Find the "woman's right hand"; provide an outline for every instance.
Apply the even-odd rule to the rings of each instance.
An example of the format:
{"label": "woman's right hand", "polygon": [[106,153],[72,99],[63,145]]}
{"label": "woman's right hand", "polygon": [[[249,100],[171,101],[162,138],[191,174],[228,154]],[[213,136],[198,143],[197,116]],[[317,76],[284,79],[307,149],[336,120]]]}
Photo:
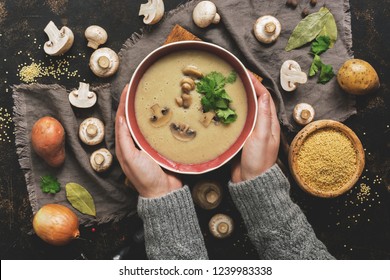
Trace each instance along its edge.
{"label": "woman's right hand", "polygon": [[124,173],[131,182],[142,197],[149,198],[154,198],[163,196],[182,187],[182,183],[180,179],[173,174],[163,171],[161,167],[146,153],[136,148],[125,120],[125,105],[127,89],[126,85],[122,93],[116,117],[115,129],[116,143],[116,155]]}

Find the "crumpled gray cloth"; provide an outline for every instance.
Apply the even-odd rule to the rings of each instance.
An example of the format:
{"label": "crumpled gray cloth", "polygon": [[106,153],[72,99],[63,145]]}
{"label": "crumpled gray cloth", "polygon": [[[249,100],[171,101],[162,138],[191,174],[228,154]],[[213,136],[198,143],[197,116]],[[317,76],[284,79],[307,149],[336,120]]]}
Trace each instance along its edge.
{"label": "crumpled gray cloth", "polygon": [[[116,221],[124,217],[135,213],[136,209],[137,195],[124,185],[124,176],[118,162],[115,158],[115,136],[114,131],[115,113],[112,109],[112,101],[109,84],[90,89],[97,93],[97,103],[92,108],[84,109],[79,109],[72,107],[68,100],[68,95],[70,91],[59,85],[24,84],[13,86],[15,136],[18,159],[25,176],[30,202],[34,214],[44,205],[50,203],[57,203],[67,206],[75,212],[78,216],[80,224],[88,225]],[[64,164],[58,168],[53,168],[46,164],[33,150],[31,146],[31,130],[34,123],[43,116],[51,116],[60,121],[66,132],[65,142],[66,158]],[[78,183],[88,190],[93,197],[96,209],[96,217],[82,214],[73,208],[66,199],[65,185],[70,182]],[[87,117],[98,117],[105,125],[105,137],[103,142],[95,146],[87,146],[80,141],[78,134],[78,129],[81,122]],[[97,173],[90,167],[89,158],[93,151],[103,147],[107,148],[114,156],[114,162],[110,169],[103,173]],[[55,194],[43,193],[40,188],[40,177],[50,174],[57,178],[61,185],[61,191]]]}
{"label": "crumpled gray cloth", "polygon": [[[281,123],[291,130],[299,130],[292,118],[292,112],[295,105],[302,102],[311,104],[316,111],[315,120],[322,119],[330,119],[341,121],[356,113],[354,97],[343,92],[339,86],[335,77],[327,85],[317,84],[317,77],[311,78],[305,85],[300,85],[295,92],[284,92],[280,85],[280,67],[285,60],[292,59],[299,63],[303,71],[308,73],[313,57],[309,53],[310,45],[288,52],[284,49],[293,30],[301,19],[301,10],[305,5],[294,10],[285,6],[286,0],[213,0],[221,17],[221,22],[216,25],[212,25],[205,29],[198,28],[192,21],[192,12],[199,0],[194,0],[183,5],[165,15],[162,22],[146,30],[134,34],[129,38],[120,52],[121,66],[112,84],[112,91],[114,99],[118,101],[123,88],[129,81],[137,65],[153,50],[161,46],[174,26],[178,24],[203,40],[223,47],[239,57],[247,68],[263,77],[265,86],[270,89],[278,106],[278,115]],[[335,18],[338,29],[338,39],[334,47],[321,55],[322,62],[333,66],[336,73],[344,61],[352,57],[352,40],[349,1],[345,0],[328,1],[320,0],[314,8],[307,5],[311,12],[316,12],[326,3],[326,7],[331,11]],[[258,42],[252,32],[254,22],[262,15],[272,15],[280,20],[282,27],[282,32],[276,43],[272,45],[264,45]]]}

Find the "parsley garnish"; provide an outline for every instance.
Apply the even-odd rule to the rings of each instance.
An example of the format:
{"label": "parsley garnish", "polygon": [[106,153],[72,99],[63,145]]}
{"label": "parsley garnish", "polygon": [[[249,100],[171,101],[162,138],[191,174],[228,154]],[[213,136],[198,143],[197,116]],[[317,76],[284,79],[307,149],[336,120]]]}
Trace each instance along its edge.
{"label": "parsley garnish", "polygon": [[50,175],[46,175],[41,177],[41,181],[40,183],[42,192],[54,194],[59,192],[61,188],[60,189],[60,184],[56,178]]}
{"label": "parsley garnish", "polygon": [[321,60],[320,56],[319,55],[329,49],[331,41],[329,36],[320,36],[316,38],[316,40],[312,43],[311,47],[311,51],[314,56],[309,72],[309,76],[313,76],[318,72],[320,72],[318,83],[324,84],[331,80],[334,76],[333,67],[330,65],[324,64]]}
{"label": "parsley garnish", "polygon": [[227,124],[234,122],[237,118],[237,115],[235,111],[228,106],[232,100],[224,88],[227,83],[235,83],[237,76],[237,72],[233,71],[225,78],[220,72],[213,71],[201,79],[196,85],[196,90],[200,93],[204,95],[201,99],[201,103],[204,111],[207,112],[213,110],[216,114],[219,119],[222,123]]}

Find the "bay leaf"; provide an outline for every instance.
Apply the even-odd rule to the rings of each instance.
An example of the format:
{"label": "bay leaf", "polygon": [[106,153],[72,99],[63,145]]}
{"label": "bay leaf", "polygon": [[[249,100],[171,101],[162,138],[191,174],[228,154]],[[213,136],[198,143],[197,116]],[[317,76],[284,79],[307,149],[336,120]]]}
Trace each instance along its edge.
{"label": "bay leaf", "polygon": [[319,32],[318,36],[327,36],[330,38],[331,42],[329,47],[332,48],[333,48],[335,42],[336,42],[338,34],[336,22],[332,13],[329,13],[325,16],[327,17],[326,22],[320,33]]}
{"label": "bay leaf", "polygon": [[82,213],[87,215],[96,216],[96,213],[95,206],[93,198],[89,192],[83,187],[80,185],[76,183],[68,183],[65,187],[66,193],[66,197],[73,207]]}
{"label": "bay leaf", "polygon": [[293,31],[291,35],[285,48],[286,51],[290,51],[294,49],[298,48],[310,42],[316,38],[321,31],[325,25],[328,19],[327,15],[331,12],[326,7],[322,7],[318,12],[313,13],[309,15],[299,22]]}

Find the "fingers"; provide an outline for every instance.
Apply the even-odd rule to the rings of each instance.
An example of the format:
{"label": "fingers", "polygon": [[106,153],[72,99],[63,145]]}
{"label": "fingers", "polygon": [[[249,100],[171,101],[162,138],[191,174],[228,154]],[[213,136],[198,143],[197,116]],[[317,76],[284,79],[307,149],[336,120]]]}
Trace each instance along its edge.
{"label": "fingers", "polygon": [[249,71],[248,72],[248,73],[254,86],[255,91],[257,96],[259,97],[262,93],[267,92],[269,92],[268,91],[254,75]]}
{"label": "fingers", "polygon": [[128,156],[128,151],[135,149],[135,145],[131,136],[125,120],[125,107],[126,97],[128,86],[127,84],[122,92],[116,116],[115,127],[116,154],[120,162],[125,161]]}
{"label": "fingers", "polygon": [[271,97],[271,105],[270,103],[271,111],[271,128],[272,134],[275,138],[275,139],[279,140],[280,136],[280,126],[277,114],[276,109],[274,102]]}
{"label": "fingers", "polygon": [[125,107],[126,99],[128,88],[129,85],[127,83],[121,94],[120,100],[116,116],[119,117],[117,116],[125,115]]}

